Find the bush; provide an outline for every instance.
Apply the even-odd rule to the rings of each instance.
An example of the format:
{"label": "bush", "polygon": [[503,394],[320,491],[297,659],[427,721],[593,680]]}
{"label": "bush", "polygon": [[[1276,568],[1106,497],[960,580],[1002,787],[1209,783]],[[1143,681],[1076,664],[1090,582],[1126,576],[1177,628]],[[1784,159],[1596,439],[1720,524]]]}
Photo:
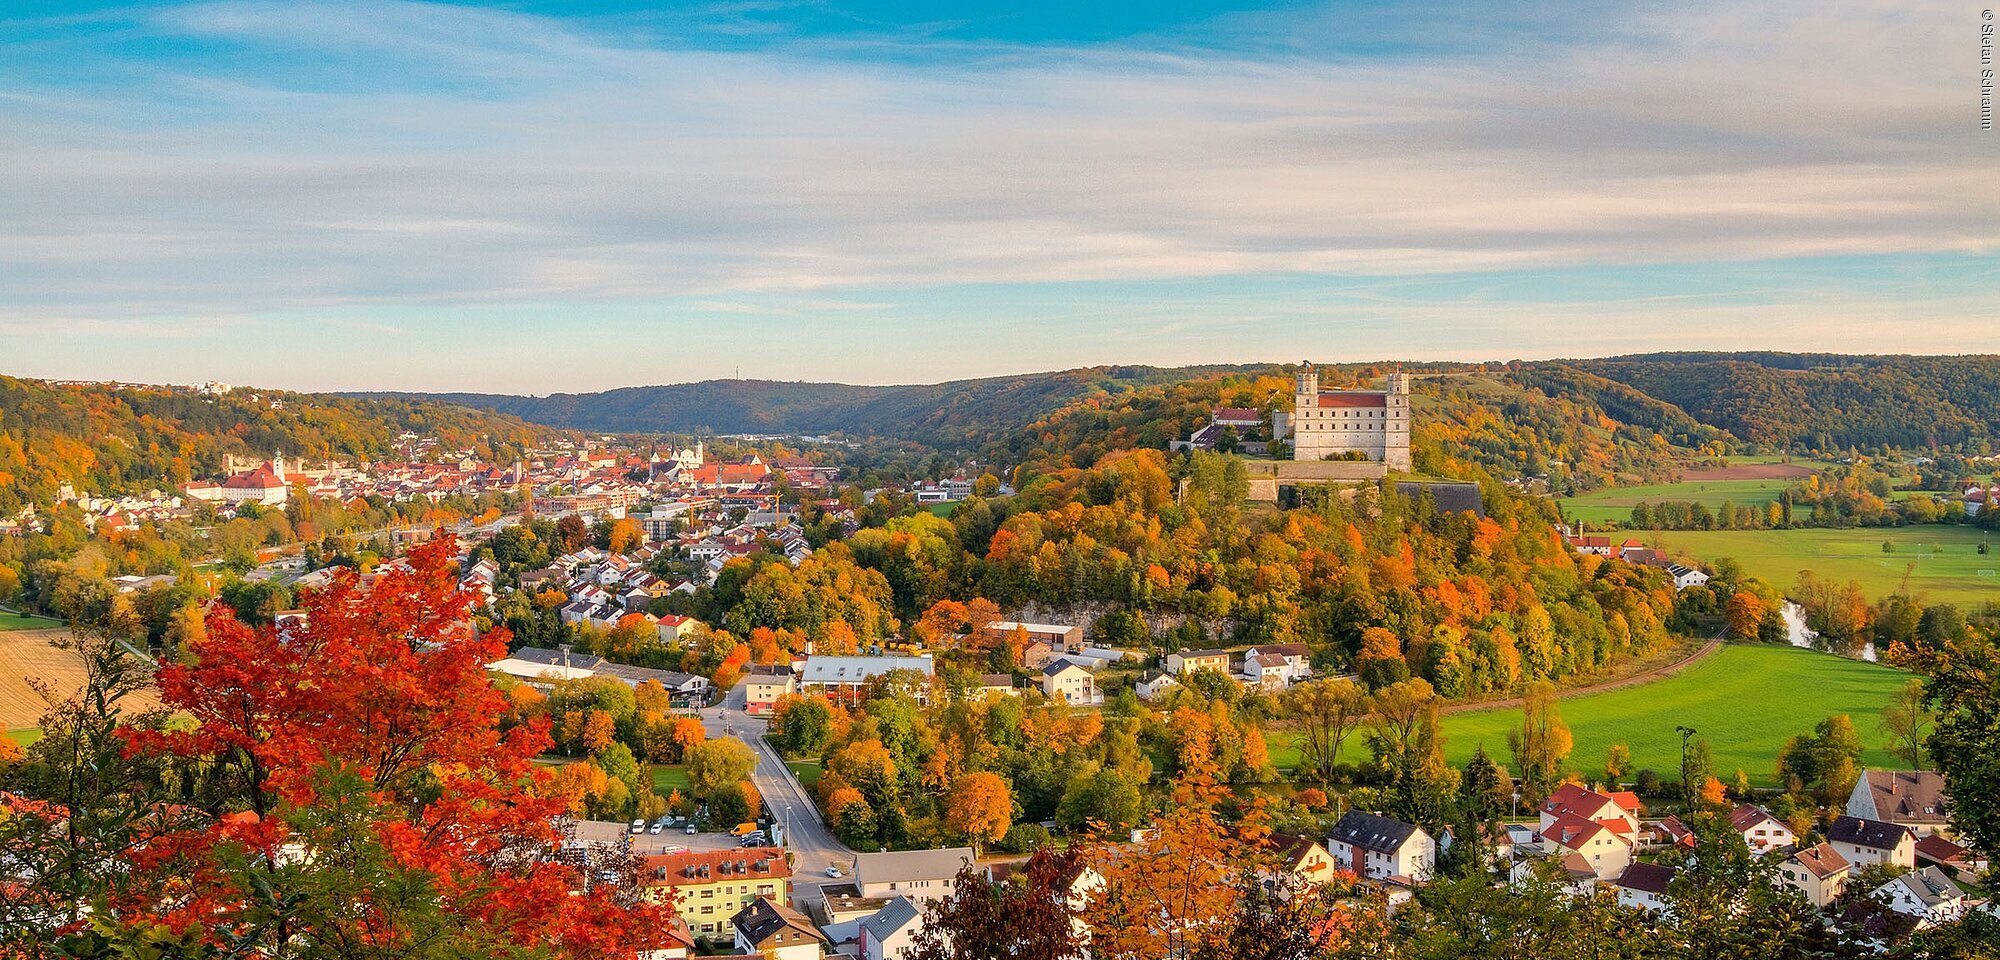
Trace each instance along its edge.
{"label": "bush", "polygon": [[1661,796],[1663,784],[1660,775],[1655,771],[1648,768],[1637,771],[1634,778],[1634,789],[1640,796]]}
{"label": "bush", "polygon": [[992,849],[999,852],[1014,854],[1030,854],[1050,843],[1052,839],[1048,830],[1039,824],[1031,823],[1016,823],[1009,828],[1001,840],[993,844]]}

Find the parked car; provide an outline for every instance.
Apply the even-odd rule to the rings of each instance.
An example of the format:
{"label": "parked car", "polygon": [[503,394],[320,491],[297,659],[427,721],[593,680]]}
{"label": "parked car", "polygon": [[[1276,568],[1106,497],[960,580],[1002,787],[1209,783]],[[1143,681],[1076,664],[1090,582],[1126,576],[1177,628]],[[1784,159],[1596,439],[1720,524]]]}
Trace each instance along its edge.
{"label": "parked car", "polygon": [[690,824],[685,828],[684,833],[687,835],[696,835],[698,831],[694,825]]}
{"label": "parked car", "polygon": [[836,866],[828,866],[825,871],[825,875],[830,878],[841,878],[843,875],[840,869]]}
{"label": "parked car", "polygon": [[635,834],[641,834],[645,832],[647,828],[647,822],[643,819],[635,819],[630,826],[630,833]]}
{"label": "parked car", "polygon": [[663,818],[652,823],[648,830],[648,834],[659,834],[663,832],[667,824]]}

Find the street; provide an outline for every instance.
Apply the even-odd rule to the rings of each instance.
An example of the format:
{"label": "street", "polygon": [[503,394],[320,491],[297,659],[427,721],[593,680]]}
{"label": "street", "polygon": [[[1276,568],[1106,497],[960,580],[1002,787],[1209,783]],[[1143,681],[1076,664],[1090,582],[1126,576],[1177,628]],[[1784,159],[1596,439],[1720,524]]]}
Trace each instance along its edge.
{"label": "street", "polygon": [[[785,844],[793,854],[795,900],[802,903],[817,897],[816,888],[830,880],[825,874],[827,866],[838,866],[846,879],[852,876],[853,852],[836,840],[820,819],[817,808],[776,751],[763,737],[769,725],[765,718],[749,715],[743,711],[743,689],[740,685],[727,693],[721,705],[699,712],[710,738],[729,736],[745,742],[757,756],[751,780],[763,798],[766,808],[783,828]],[[797,887],[814,887],[811,892]]]}

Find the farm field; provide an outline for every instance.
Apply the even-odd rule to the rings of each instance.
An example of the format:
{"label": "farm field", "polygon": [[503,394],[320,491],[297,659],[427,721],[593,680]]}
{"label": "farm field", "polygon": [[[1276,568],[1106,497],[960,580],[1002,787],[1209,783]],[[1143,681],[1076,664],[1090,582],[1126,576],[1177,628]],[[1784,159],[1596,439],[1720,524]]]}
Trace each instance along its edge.
{"label": "farm field", "polygon": [[0,628],[0,729],[15,730],[35,727],[48,705],[29,683],[31,677],[48,683],[64,694],[83,686],[84,675],[80,660],[70,651],[53,646],[51,641],[69,636],[67,631],[50,625],[52,621],[34,621],[35,628],[21,629],[10,625],[22,623],[23,619],[7,614],[8,628]]}
{"label": "farm field", "polygon": [[1741,506],[1765,506],[1775,501],[1792,480],[1766,479],[1705,480],[1601,489],[1581,496],[1558,499],[1565,516],[1573,520],[1593,523],[1622,522],[1629,518],[1632,507],[1642,502],[1653,503],[1672,501],[1701,503],[1712,510],[1726,502]]}
{"label": "farm field", "polygon": [[[1718,774],[1726,779],[1739,767],[1757,784],[1773,785],[1776,751],[1794,734],[1809,733],[1815,723],[1833,714],[1848,714],[1869,747],[1863,762],[1869,766],[1900,765],[1881,745],[1885,739],[1878,729],[1880,708],[1912,675],[1889,668],[1791,646],[1731,645],[1680,673],[1659,682],[1561,700],[1560,710],[1576,741],[1568,765],[1588,773],[1600,768],[1612,743],[1629,746],[1636,769],[1652,768],[1670,779],[1679,775],[1680,749],[1676,726],[1688,725],[1709,741]],[[1480,746],[1502,763],[1508,762],[1507,732],[1521,723],[1518,707],[1448,714],[1442,718],[1447,759],[1461,766]],[[1274,735],[1274,763],[1282,768],[1297,765],[1297,752],[1290,742]],[[1348,741],[1342,759],[1357,763],[1367,759],[1364,739],[1357,735]]]}
{"label": "farm field", "polygon": [[[1958,525],[1924,525],[1892,528],[1800,529],[1744,531],[1669,531],[1642,535],[1649,544],[1657,537],[1670,552],[1684,553],[1706,560],[1732,557],[1749,572],[1784,590],[1796,582],[1799,570],[1809,569],[1822,578],[1859,581],[1871,601],[1896,592],[1910,563],[1916,563],[1910,577],[1911,592],[1930,602],[1953,602],[1965,605],[2000,599],[2000,542],[1992,555],[1977,554],[1978,545],[1992,534]],[[1884,541],[1894,545],[1893,553],[1882,551]],[[1980,571],[1995,571],[1983,577]]]}

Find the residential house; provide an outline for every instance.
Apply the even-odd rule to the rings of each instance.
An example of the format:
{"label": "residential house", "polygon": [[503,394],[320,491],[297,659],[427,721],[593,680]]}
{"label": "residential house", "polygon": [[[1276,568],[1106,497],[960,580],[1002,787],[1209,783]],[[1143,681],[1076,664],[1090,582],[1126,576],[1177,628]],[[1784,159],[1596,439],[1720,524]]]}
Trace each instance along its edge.
{"label": "residential house", "polygon": [[1936,866],[1955,879],[1976,880],[1987,868],[1989,864],[1985,858],[1940,834],[1919,837],[1914,844],[1916,863],[1920,866]]}
{"label": "residential house", "polygon": [[1014,675],[1005,673],[981,674],[978,693],[985,697],[1018,695],[1019,692],[1014,685]]}
{"label": "residential house", "polygon": [[900,960],[907,955],[923,922],[922,911],[904,895],[893,898],[876,913],[859,921],[857,943],[859,960]]}
{"label": "residential house", "polygon": [[806,916],[793,908],[776,903],[766,897],[759,897],[731,918],[731,924],[734,929],[734,946],[739,953],[758,956],[771,960],[818,960],[828,939]]}
{"label": "residential house", "polygon": [[713,939],[730,934],[730,918],[761,897],[779,905],[789,905],[792,873],[784,851],[775,847],[755,847],[744,849],[684,852],[645,857],[642,861],[641,882],[650,898],[663,900],[678,894],[677,910],[699,937]]}
{"label": "residential house", "polygon": [[1051,700],[1060,700],[1071,705],[1093,705],[1103,703],[1103,695],[1096,685],[1095,678],[1090,671],[1067,659],[1060,659],[1050,663],[1041,670],[1043,691]]}
{"label": "residential house", "polygon": [[1916,929],[1921,930],[1960,920],[1967,907],[1967,898],[1963,890],[1938,868],[1931,866],[1905,873],[1873,891],[1873,897],[1893,911],[1916,919]]}
{"label": "residential house", "polygon": [[1822,842],[1813,846],[1795,851],[1779,864],[1780,875],[1786,884],[1799,891],[1816,907],[1824,907],[1836,900],[1844,890],[1852,871],[1852,864],[1830,843]]}
{"label": "residential house", "polygon": [[1733,827],[1743,838],[1751,851],[1761,855],[1776,849],[1793,846],[1797,841],[1797,837],[1790,827],[1759,806],[1752,804],[1740,804],[1731,812],[1730,819]]}
{"label": "residential house", "polygon": [[1684,590],[1688,588],[1705,584],[1710,580],[1709,575],[1699,570],[1677,564],[1667,566],[1667,571],[1672,578],[1676,590]]}
{"label": "residential house", "polygon": [[956,877],[962,866],[975,862],[974,851],[969,846],[934,850],[919,850],[856,854],[855,859],[855,880],[860,896],[889,898],[900,896],[916,901],[926,901],[950,895],[954,891]]}
{"label": "residential house", "polygon": [[1567,813],[1546,816],[1539,832],[1544,853],[1551,856],[1579,855],[1601,880],[1620,876],[1632,862],[1635,845],[1630,831],[1619,832],[1617,818],[1600,821],[1586,820]]}
{"label": "residential house", "polygon": [[695,955],[696,945],[695,937],[685,919],[677,916],[669,920],[664,931],[664,942],[662,946],[651,950],[641,950],[638,954],[639,960],[684,960]]}
{"label": "residential house", "polygon": [[1180,687],[1179,681],[1171,674],[1161,671],[1150,671],[1135,686],[1136,694],[1143,700],[1155,700]]}
{"label": "residential house", "polygon": [[1845,815],[1836,819],[1827,830],[1828,840],[1843,857],[1854,865],[1887,864],[1912,869],[1915,864],[1915,836],[1908,828],[1897,824]]}
{"label": "residential house", "polygon": [[1168,672],[1177,676],[1183,676],[1192,670],[1201,669],[1210,669],[1226,675],[1229,671],[1230,655],[1228,651],[1216,649],[1198,650],[1188,650],[1184,649],[1167,655],[1165,664]]}
{"label": "residential house", "polygon": [[1539,810],[1545,827],[1555,815],[1564,814],[1591,821],[1622,820],[1627,826],[1623,833],[1633,833],[1639,828],[1642,805],[1635,794],[1629,791],[1599,792],[1572,783],[1560,785],[1545,801]]}
{"label": "residential house", "polygon": [[1282,655],[1274,653],[1260,654],[1246,654],[1241,669],[1241,682],[1247,687],[1256,687],[1268,690],[1281,690],[1291,683],[1291,666]]}
{"label": "residential house", "polygon": [[1615,890],[1617,900],[1622,905],[1660,913],[1668,909],[1667,892],[1677,872],[1674,868],[1653,863],[1633,862],[1608,884]]}
{"label": "residential house", "polygon": [[758,664],[749,667],[745,675],[745,712],[754,715],[768,714],[773,710],[776,703],[781,697],[794,693],[797,688],[796,679],[790,664],[766,665]]}
{"label": "residential house", "polygon": [[1325,848],[1339,867],[1365,877],[1376,879],[1399,877],[1418,882],[1427,881],[1435,863],[1435,841],[1419,827],[1386,817],[1359,811],[1350,811],[1341,818],[1329,833]]}
{"label": "residential house", "polygon": [[1949,820],[1943,809],[1947,800],[1943,775],[1932,771],[1863,770],[1844,808],[1850,816],[1903,825],[1919,837],[1949,829]]}
{"label": "residential house", "polygon": [[[659,618],[655,628],[661,641],[670,645],[677,646],[703,625],[699,620],[681,615],[669,614]],[[663,581],[655,581],[655,585],[660,589],[658,595],[664,595],[673,591],[674,587]]]}
{"label": "residential house", "polygon": [[[1291,889],[1307,889],[1323,885],[1332,880],[1340,867],[1326,847],[1310,838],[1286,834],[1272,833],[1266,838],[1275,850],[1278,867],[1288,881]],[[1275,875],[1266,879],[1268,884],[1278,879]]]}
{"label": "residential house", "polygon": [[1249,648],[1245,653],[1246,659],[1274,654],[1284,659],[1287,669],[1285,679],[1289,682],[1297,682],[1312,676],[1310,651],[1307,645],[1300,643],[1262,645]]}

